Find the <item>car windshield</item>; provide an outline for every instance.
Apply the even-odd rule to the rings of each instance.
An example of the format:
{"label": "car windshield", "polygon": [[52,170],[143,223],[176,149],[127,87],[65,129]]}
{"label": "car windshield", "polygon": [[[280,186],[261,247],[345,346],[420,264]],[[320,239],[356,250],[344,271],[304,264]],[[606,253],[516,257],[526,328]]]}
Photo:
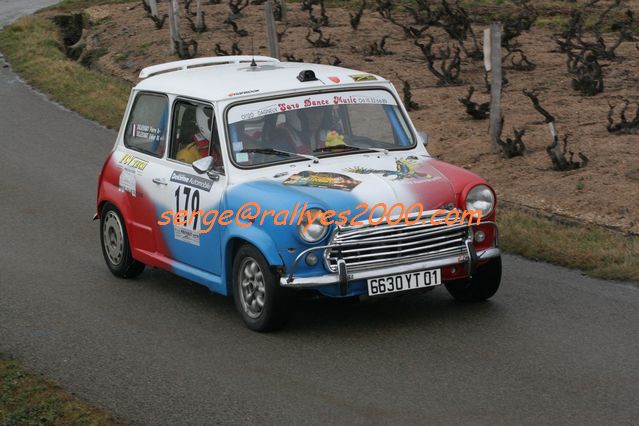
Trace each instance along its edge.
{"label": "car windshield", "polygon": [[345,92],[321,93],[240,104],[230,108],[227,117],[231,154],[235,163],[241,167],[257,167],[284,161],[307,161],[317,157],[340,155],[356,152],[407,149],[414,146],[415,141],[393,95],[386,90],[356,90]]}

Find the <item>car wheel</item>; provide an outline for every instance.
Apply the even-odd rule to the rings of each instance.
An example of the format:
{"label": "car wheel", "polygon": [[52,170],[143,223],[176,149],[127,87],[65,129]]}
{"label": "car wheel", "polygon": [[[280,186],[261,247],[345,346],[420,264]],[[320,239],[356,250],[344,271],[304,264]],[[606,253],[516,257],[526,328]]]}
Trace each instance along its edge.
{"label": "car wheel", "polygon": [[132,257],[128,237],[122,216],[114,205],[110,204],[106,204],[102,210],[100,224],[101,245],[103,254],[108,267],[115,276],[122,278],[134,278],[143,272],[145,265]]}
{"label": "car wheel", "polygon": [[288,301],[288,292],[279,285],[278,278],[272,271],[262,254],[253,245],[245,244],[238,249],[233,262],[233,291],[235,304],[246,325],[251,329],[257,331],[267,331],[274,330],[283,326],[287,317]]}
{"label": "car wheel", "polygon": [[465,302],[476,302],[488,299],[496,293],[500,285],[502,265],[500,256],[487,262],[479,267],[471,279],[462,281],[447,283],[445,285],[450,294],[457,300]]}

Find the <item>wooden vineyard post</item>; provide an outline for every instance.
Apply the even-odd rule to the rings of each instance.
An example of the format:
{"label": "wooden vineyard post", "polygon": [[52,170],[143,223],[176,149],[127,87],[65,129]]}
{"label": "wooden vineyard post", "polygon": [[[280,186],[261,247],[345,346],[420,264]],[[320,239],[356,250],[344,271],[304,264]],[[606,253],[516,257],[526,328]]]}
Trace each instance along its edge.
{"label": "wooden vineyard post", "polygon": [[[490,128],[491,152],[495,154],[498,150],[498,143],[501,132],[501,125],[502,121],[501,106],[502,78],[502,60],[501,37],[502,27],[500,22],[493,22],[490,28],[490,35],[489,52],[491,77],[490,120]],[[487,59],[485,49],[485,65]],[[486,42],[484,47],[486,50]]]}
{"label": "wooden vineyard post", "polygon": [[277,34],[273,12],[273,7],[272,0],[268,0],[265,5],[265,16],[266,26],[270,56],[279,59],[279,50],[278,45]]}

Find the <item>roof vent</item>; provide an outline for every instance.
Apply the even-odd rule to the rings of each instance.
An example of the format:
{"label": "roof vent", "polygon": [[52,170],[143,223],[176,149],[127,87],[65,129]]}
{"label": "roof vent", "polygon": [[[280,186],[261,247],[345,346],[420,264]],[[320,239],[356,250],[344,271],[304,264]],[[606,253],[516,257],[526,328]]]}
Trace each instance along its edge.
{"label": "roof vent", "polygon": [[312,70],[302,70],[297,77],[297,79],[301,82],[315,81],[318,80],[315,74]]}

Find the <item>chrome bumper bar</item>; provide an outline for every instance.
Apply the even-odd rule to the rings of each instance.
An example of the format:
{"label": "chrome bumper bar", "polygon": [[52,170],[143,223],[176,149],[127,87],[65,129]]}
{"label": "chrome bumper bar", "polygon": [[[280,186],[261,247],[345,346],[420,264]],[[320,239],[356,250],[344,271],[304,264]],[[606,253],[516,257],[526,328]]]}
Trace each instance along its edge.
{"label": "chrome bumper bar", "polygon": [[462,263],[467,263],[469,274],[474,271],[479,261],[500,256],[501,252],[499,248],[493,247],[477,252],[473,246],[471,237],[465,240],[466,253],[462,256],[456,255],[384,267],[353,271],[349,272],[344,261],[340,259],[337,264],[338,272],[321,275],[306,277],[295,277],[294,274],[298,264],[309,252],[335,247],[335,245],[327,245],[309,248],[301,252],[296,258],[289,274],[280,277],[280,285],[284,287],[299,288],[305,288],[339,284],[341,292],[345,295],[347,282],[383,276],[414,272],[422,270],[437,268]]}

